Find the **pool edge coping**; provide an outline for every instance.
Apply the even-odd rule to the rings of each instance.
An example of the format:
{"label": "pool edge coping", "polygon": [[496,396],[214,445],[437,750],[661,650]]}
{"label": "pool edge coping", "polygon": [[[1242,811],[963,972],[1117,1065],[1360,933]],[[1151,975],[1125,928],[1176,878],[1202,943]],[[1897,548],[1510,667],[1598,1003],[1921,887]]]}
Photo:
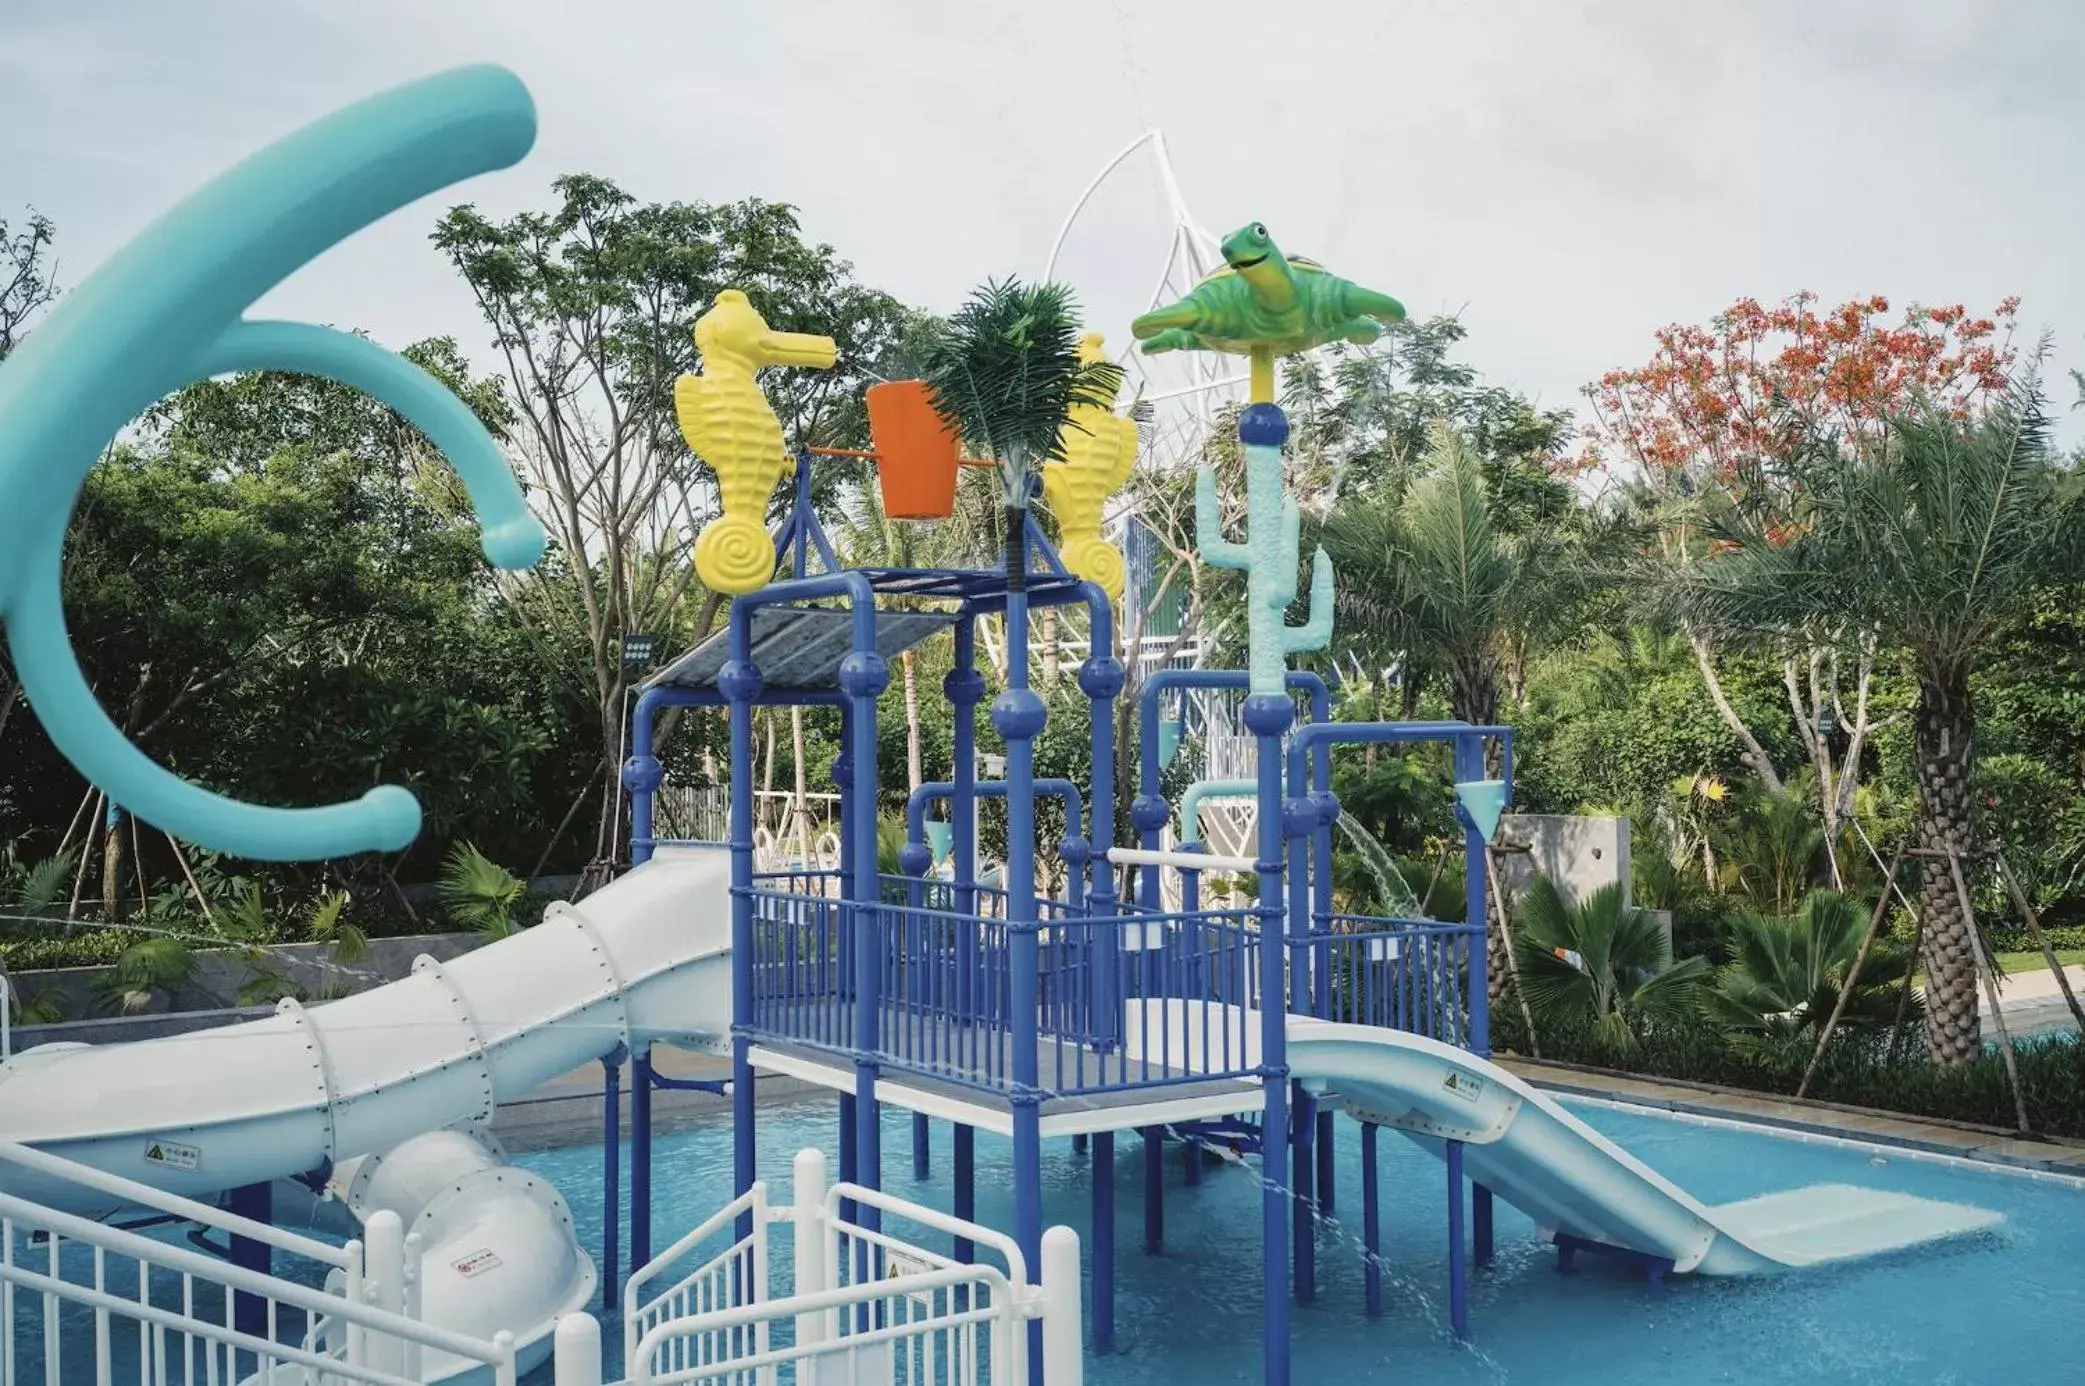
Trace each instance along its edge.
{"label": "pool edge coping", "polygon": [[[1943,1123],[1891,1113],[1796,1101],[1776,1095],[1692,1085],[1682,1087],[1658,1079],[1575,1068],[1513,1057],[1494,1061],[1543,1090],[1600,1104],[1664,1113],[1705,1123],[1784,1133],[1796,1138],[1852,1146],[1893,1149],[1931,1161],[2085,1185],[2085,1146],[2073,1146],[1960,1123]],[[1759,1110],[1767,1104],[1796,1112]]]}

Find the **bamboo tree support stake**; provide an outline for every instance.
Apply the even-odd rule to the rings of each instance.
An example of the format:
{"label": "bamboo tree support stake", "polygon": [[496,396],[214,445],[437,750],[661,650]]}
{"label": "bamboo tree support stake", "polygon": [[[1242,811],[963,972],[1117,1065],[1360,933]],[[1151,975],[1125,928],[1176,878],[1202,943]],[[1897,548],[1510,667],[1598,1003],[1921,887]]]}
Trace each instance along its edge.
{"label": "bamboo tree support stake", "polygon": [[1982,939],[1958,854],[1950,845],[1945,852],[1966,924],[1972,949],[1973,962],[1989,1002],[1999,1037],[2001,1052],[2013,1093],[2019,1130],[2024,1134],[2031,1130],[2017,1069],[2015,1054],[2008,1027],[2001,1009],[1992,968],[1988,966]]}
{"label": "bamboo tree support stake", "polygon": [[83,892],[88,865],[93,855],[98,836],[92,826],[93,822],[103,814],[106,801],[106,793],[97,789],[94,793],[94,807],[87,820],[88,826],[82,835],[82,847],[78,869],[76,873],[67,910],[67,920],[76,918]]}
{"label": "bamboo tree support stake", "polygon": [[1876,905],[1830,1014],[1819,1035],[1817,1043],[1795,1094],[1798,1100],[1805,1097],[1833,1033],[1843,1017],[1857,986],[1860,974],[1887,913],[1891,898],[1891,888],[1901,864],[1904,850],[1901,844],[1890,861]]}
{"label": "bamboo tree support stake", "polygon": [[1496,849],[1489,842],[1485,845],[1488,884],[1498,912],[1502,940],[1507,960],[1511,985],[1527,1031],[1531,1057],[1539,1062],[1542,1058],[1534,1019],[1521,982],[1508,902]]}
{"label": "bamboo tree support stake", "polygon": [[2081,1035],[2085,1035],[2085,1013],[2054,950],[2041,926],[2038,915],[2015,877],[2003,852],[1994,848],[1992,854],[2000,876],[2056,980],[2068,1006],[2080,1029]]}
{"label": "bamboo tree support stake", "polygon": [[180,842],[170,833],[164,834],[206,920],[214,932],[222,935],[222,931],[196,878],[190,869]]}

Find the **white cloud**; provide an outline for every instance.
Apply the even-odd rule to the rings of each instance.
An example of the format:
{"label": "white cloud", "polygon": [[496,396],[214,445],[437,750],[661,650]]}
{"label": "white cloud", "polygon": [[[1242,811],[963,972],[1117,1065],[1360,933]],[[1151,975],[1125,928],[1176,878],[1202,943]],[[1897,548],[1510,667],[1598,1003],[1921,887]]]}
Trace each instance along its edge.
{"label": "white cloud", "polygon": [[[1055,0],[1050,5],[567,3],[562,0],[369,0],[355,7],[220,0],[183,6],[14,0],[0,18],[0,216],[29,201],[59,221],[66,276],[73,281],[181,193],[264,141],[376,88],[463,61],[503,61],[537,93],[543,134],[527,162],[400,213],[293,278],[269,310],[364,327],[393,344],[440,332],[481,344],[470,300],[424,237],[439,207],[467,198],[500,212],[542,202],[557,172],[600,171],[647,199],[786,198],[874,284],[944,310],[984,276],[1037,270],[1067,203],[1103,160],[1149,122],[1164,126],[1188,201],[1217,230],[1259,217],[1284,241],[1426,312],[1464,310],[1471,358],[1491,375],[1559,404],[1604,369],[1642,360],[1659,324],[1701,319],[1743,293],[1771,299],[1796,289],[1988,305],[2018,291],[2030,329],[2058,328],[2059,366],[2085,360],[2085,286],[2072,271],[2068,240],[2085,207],[2077,143],[2085,99],[2073,81],[2085,15],[2061,0],[1865,0],[1835,5],[1515,0],[1452,7],[1386,0],[1282,5]],[[1098,322],[1119,339],[1159,269],[1163,206],[1149,178],[1131,178],[1100,196],[1063,262]]]}

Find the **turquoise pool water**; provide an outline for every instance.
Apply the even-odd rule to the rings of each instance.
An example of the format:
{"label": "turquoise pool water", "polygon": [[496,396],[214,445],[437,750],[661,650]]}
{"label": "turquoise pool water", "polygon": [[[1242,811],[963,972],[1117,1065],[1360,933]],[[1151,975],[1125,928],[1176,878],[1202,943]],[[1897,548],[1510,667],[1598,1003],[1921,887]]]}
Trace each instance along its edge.
{"label": "turquoise pool water", "polygon": [[[1986,1383],[2085,1381],[2085,1188],[1928,1162],[1890,1152],[1808,1143],[1751,1129],[1704,1126],[1635,1111],[1586,1104],[1580,1115],[1691,1193],[1713,1203],[1810,1183],[1849,1182],[1992,1208],[2007,1216],[2000,1228],[1950,1244],[1835,1268],[1740,1281],[1676,1277],[1662,1294],[1629,1269],[1596,1260],[1563,1277],[1527,1219],[1499,1204],[1496,1264],[1472,1274],[1472,1346],[1456,1346],[1446,1331],[1442,1165],[1389,1131],[1381,1137],[1385,1310],[1377,1320],[1363,1316],[1360,1229],[1338,1220],[1359,1215],[1359,1127],[1340,1117],[1337,1217],[1318,1231],[1319,1297],[1293,1312],[1297,1383],[1538,1383],[1555,1386],[1732,1382],[1982,1386]],[[1089,1359],[1088,1380],[1106,1386],[1259,1381],[1259,1184],[1252,1168],[1211,1167],[1198,1187],[1185,1186],[1177,1150],[1167,1158],[1166,1245],[1159,1256],[1143,1254],[1140,1143],[1124,1136],[1117,1151],[1117,1352]],[[654,1248],[663,1248],[730,1197],[729,1124],[717,1122],[655,1141]],[[807,1144],[836,1149],[835,1104],[817,1101],[761,1107],[760,1170],[785,1200],[790,1155]],[[569,1199],[590,1247],[600,1245],[600,1148],[594,1145],[524,1154],[516,1160],[553,1178]],[[947,1128],[935,1126],[934,1178],[916,1185],[911,1176],[909,1117],[886,1114],[885,1187],[934,1206],[948,1207]],[[1088,1233],[1089,1164],[1061,1140],[1044,1149],[1045,1216]],[[978,1217],[990,1226],[1011,1226],[1010,1149],[1002,1140],[978,1138]]]}

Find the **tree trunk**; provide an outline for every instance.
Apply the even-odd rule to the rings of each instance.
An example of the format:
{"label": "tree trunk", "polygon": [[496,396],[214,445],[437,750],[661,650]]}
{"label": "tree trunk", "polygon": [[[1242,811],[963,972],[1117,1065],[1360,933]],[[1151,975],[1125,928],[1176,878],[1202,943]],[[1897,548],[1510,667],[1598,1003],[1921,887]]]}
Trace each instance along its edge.
{"label": "tree trunk", "polygon": [[102,883],[102,897],[105,919],[113,922],[121,920],[121,881],[122,859],[121,814],[111,815],[112,821],[106,823],[104,832]]}
{"label": "tree trunk", "polygon": [[1974,709],[1965,670],[1955,669],[1938,679],[1922,677],[1915,715],[1918,800],[1916,835],[1921,848],[1941,855],[1920,858],[1922,955],[1927,981],[1927,1038],[1930,1057],[1943,1064],[1963,1064],[1981,1054],[1978,1003],[1978,976],[1973,925],[1964,912],[1945,852],[1967,857],[1973,848]]}
{"label": "tree trunk", "polygon": [[909,789],[916,792],[924,781],[921,710],[918,689],[914,650],[908,649],[900,654],[900,659],[907,732],[907,768]]}
{"label": "tree trunk", "polygon": [[1769,791],[1777,794],[1784,791],[1784,785],[1767,754],[1728,698],[1716,673],[1708,640],[1691,629],[1683,632],[1695,655],[1699,671],[1714,706],[1744,747],[1743,758]]}
{"label": "tree trunk", "polygon": [[792,742],[792,756],[794,764],[793,789],[793,830],[798,844],[797,851],[800,859],[808,861],[810,856],[810,822],[808,810],[806,753],[806,740],[804,730],[804,713],[802,705],[792,705],[790,709]]}
{"label": "tree trunk", "polygon": [[1060,652],[1058,634],[1058,610],[1054,607],[1045,607],[1040,614],[1039,621],[1040,628],[1039,635],[1041,674],[1045,686],[1053,685],[1058,678],[1060,665]]}

